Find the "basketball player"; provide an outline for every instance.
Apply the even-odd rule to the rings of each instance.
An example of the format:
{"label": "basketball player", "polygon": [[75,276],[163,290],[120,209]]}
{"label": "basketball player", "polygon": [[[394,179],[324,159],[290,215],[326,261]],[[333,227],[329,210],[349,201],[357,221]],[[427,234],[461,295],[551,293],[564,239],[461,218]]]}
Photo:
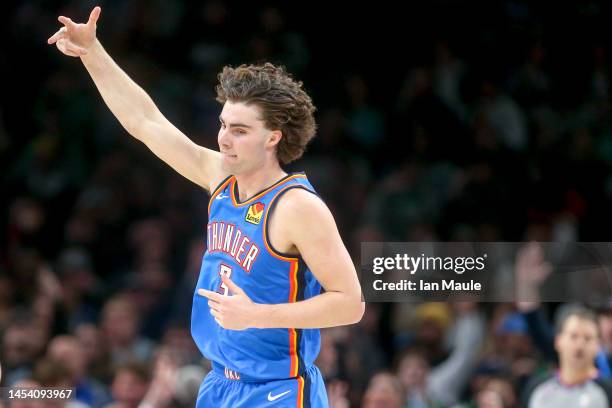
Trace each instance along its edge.
{"label": "basketball player", "polygon": [[192,334],[203,355],[212,361],[213,369],[200,388],[197,407],[239,407],[270,406],[289,407],[328,406],[322,375],[313,363],[319,351],[319,328],[356,323],[364,313],[360,287],[352,261],[340,237],[331,213],[319,198],[303,173],[287,174],[280,166],[300,157],[315,131],[312,102],[301,86],[282,69],[269,64],[255,66],[225,67],[219,75],[216,99],[223,104],[218,135],[219,152],[197,146],[164,117],[147,94],[117,66],[96,38],[96,25],[101,9],[95,6],[86,24],[77,24],[67,17],[58,17],[63,27],[47,40],[65,54],[80,58],[109,108],[131,135],[146,144],[151,151],[182,175],[211,193],[207,230],[207,247],[193,300]]}

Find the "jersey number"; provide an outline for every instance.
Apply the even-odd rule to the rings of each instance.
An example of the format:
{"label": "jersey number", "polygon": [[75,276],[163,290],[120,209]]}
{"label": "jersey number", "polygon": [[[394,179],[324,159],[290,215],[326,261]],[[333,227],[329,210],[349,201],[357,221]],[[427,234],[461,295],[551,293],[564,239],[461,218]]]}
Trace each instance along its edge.
{"label": "jersey number", "polygon": [[[229,278],[231,277],[232,271],[231,267],[227,265],[223,264],[220,264],[219,271],[219,275],[221,276],[225,276]],[[217,291],[219,293],[225,296],[229,295],[229,288],[222,281]]]}

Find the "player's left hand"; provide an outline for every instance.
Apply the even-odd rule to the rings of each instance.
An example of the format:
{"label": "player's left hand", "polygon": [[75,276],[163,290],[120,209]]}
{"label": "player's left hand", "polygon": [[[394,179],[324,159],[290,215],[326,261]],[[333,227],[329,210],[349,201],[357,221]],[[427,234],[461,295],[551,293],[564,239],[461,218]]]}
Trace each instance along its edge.
{"label": "player's left hand", "polygon": [[245,292],[232,281],[228,276],[221,275],[223,282],[229,289],[232,295],[228,296],[215,292],[200,288],[197,293],[201,296],[205,297],[209,299],[208,303],[212,314],[219,325],[226,329],[235,330],[243,330],[255,327],[255,316],[256,304],[247,296]]}

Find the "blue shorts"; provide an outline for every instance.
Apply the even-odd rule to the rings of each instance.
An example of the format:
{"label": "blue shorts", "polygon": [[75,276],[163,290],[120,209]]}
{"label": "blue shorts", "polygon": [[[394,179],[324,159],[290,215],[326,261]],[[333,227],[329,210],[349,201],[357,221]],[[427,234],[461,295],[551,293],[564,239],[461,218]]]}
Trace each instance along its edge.
{"label": "blue shorts", "polygon": [[264,382],[255,382],[232,379],[217,370],[210,371],[200,386],[197,399],[196,408],[237,408],[270,407],[313,408],[328,407],[329,405],[323,379],[319,370],[316,366],[312,365],[303,376],[295,378],[275,380]]}

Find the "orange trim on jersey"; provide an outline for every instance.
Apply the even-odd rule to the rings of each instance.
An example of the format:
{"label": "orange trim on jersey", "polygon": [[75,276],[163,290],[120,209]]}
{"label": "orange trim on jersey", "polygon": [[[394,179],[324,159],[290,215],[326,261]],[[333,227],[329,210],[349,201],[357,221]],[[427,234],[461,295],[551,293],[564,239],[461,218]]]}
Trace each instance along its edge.
{"label": "orange trim on jersey", "polygon": [[290,377],[296,377],[298,370],[298,361],[296,348],[297,346],[297,333],[295,329],[291,328],[289,330],[290,354]]}
{"label": "orange trim on jersey", "polygon": [[211,195],[208,206],[208,215],[210,215],[210,209],[213,202],[215,198],[219,193],[221,191],[226,187],[229,182],[235,177],[231,176],[230,176],[220,184],[214,191]]}
{"label": "orange trim on jersey", "polygon": [[298,376],[300,377],[297,377],[298,384],[298,388],[297,393],[298,393],[297,398],[297,402],[296,407],[299,408],[303,408],[304,398],[304,380],[302,376]]}
{"label": "orange trim on jersey", "polygon": [[287,182],[288,181],[297,178],[306,178],[306,174],[295,174],[282,179],[277,182],[256,195],[250,198],[246,201],[239,203],[237,201],[234,194],[236,180],[234,176],[233,179],[232,184],[230,188],[230,193],[232,201],[235,206],[240,207],[249,204],[267,193],[272,189]]}
{"label": "orange trim on jersey", "polygon": [[291,262],[297,261],[299,257],[288,257],[279,253],[273,248],[268,244],[267,233],[267,219],[273,204],[276,199],[281,193],[290,188],[302,188],[302,186],[291,185],[285,187],[279,191],[275,194],[268,204],[268,208],[264,217],[263,230],[263,241],[267,250],[271,255],[280,260]]}
{"label": "orange trim on jersey", "polygon": [[[290,377],[296,377],[298,374],[298,358],[297,351],[298,347],[297,342],[297,331],[293,328],[289,328],[289,338],[290,360]],[[296,261],[291,263],[289,274],[290,289],[289,298],[289,303],[295,303],[297,299],[297,283],[298,261]]]}
{"label": "orange trim on jersey", "polygon": [[289,273],[291,275],[289,276],[290,282],[290,295],[289,302],[292,303],[296,302],[297,298],[297,280],[298,262],[297,260],[292,262],[291,261],[291,265]]}

